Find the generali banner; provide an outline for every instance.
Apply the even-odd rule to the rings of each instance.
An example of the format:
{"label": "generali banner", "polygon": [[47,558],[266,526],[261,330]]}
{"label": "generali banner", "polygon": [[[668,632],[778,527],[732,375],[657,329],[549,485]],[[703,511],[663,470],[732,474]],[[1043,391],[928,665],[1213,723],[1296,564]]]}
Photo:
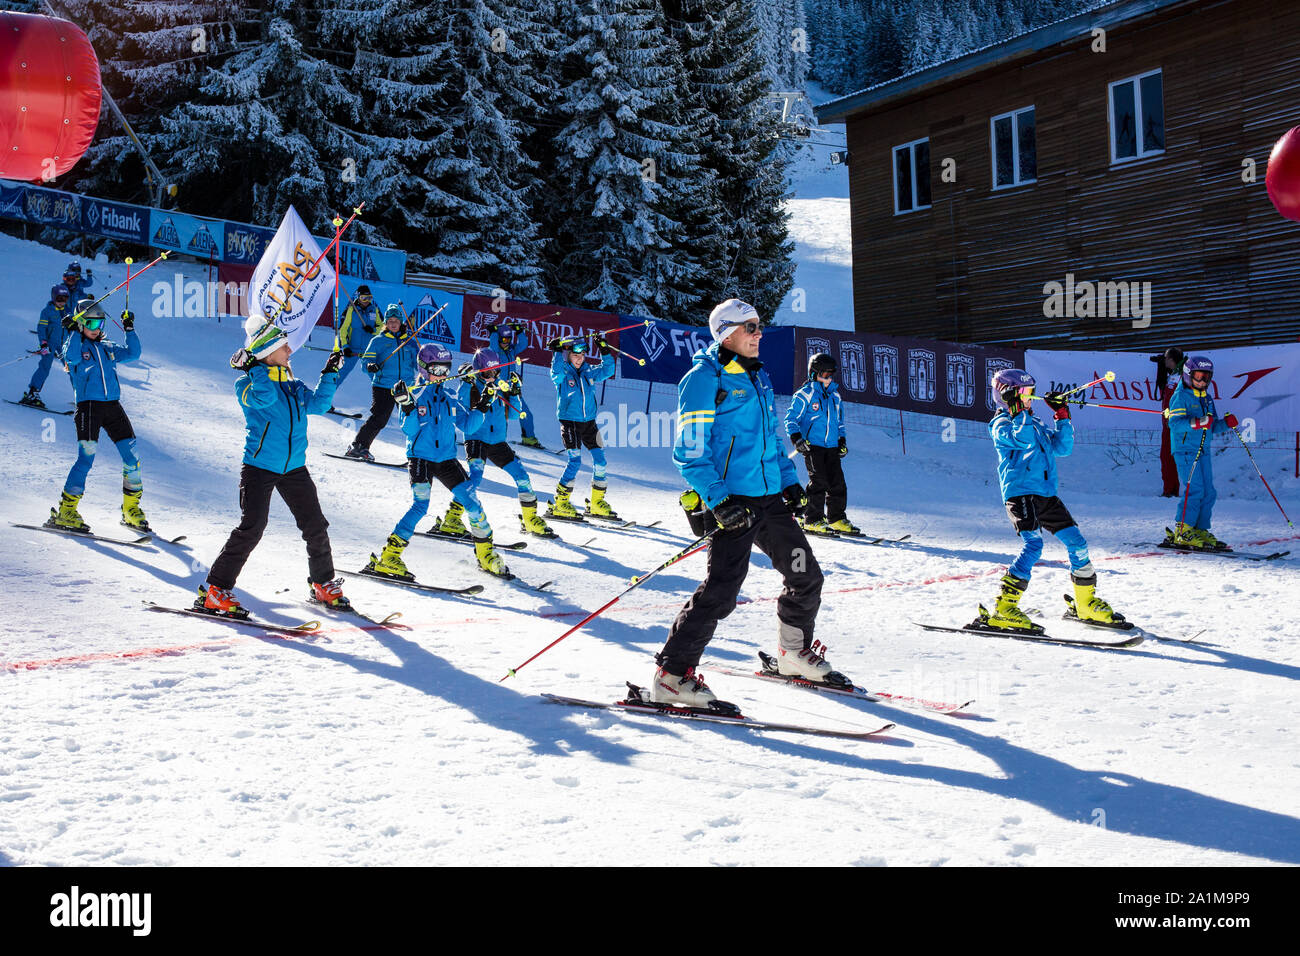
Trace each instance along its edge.
{"label": "generali banner", "polygon": [[[588,344],[593,346],[595,337],[618,327],[618,316],[610,313],[561,307],[550,305],[466,294],[463,298],[461,351],[472,352],[489,344],[489,326],[518,321],[526,324],[529,346],[523,357],[531,364],[550,366],[552,356],[543,346],[553,338],[587,338]],[[619,346],[618,333],[605,336],[611,345]]]}
{"label": "generali banner", "polygon": [[[1156,367],[1147,353],[1121,352],[1085,352],[1026,350],[1024,367],[1036,380],[1036,394],[1073,388],[1104,376],[1107,371],[1116,372],[1115,382],[1101,382],[1079,395],[1088,405],[1074,408],[1074,423],[1081,428],[1141,428],[1159,432],[1164,421],[1160,415],[1161,401],[1154,378]],[[1215,369],[1210,391],[1220,416],[1231,412],[1241,419],[1252,419],[1257,429],[1269,431],[1300,431],[1300,343],[1223,349],[1204,354],[1213,361]],[[1148,413],[1096,406],[1100,404],[1129,406]]]}
{"label": "generali banner", "polygon": [[988,421],[996,407],[988,384],[996,370],[1023,366],[1025,351],[1019,348],[972,345],[864,333],[798,328],[795,333],[794,389],[805,383],[808,358],[821,351],[831,355],[838,365],[837,380],[843,400],[965,420]]}

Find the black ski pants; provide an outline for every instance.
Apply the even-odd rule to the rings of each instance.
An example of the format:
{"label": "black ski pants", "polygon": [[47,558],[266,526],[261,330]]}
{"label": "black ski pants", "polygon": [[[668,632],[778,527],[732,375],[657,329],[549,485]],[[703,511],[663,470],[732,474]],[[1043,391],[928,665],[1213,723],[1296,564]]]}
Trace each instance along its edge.
{"label": "black ski pants", "polygon": [[820,606],[823,575],[804,534],[779,494],[755,498],[740,498],[755,512],[755,520],[745,531],[716,531],[708,548],[706,577],[672,623],[666,644],[656,660],[671,673],[680,674],[697,665],[719,622],[733,611],[749,568],[751,551],[756,543],[783,576],[784,588],[777,602],[777,616],[781,623],[802,631],[804,648],[811,646],[816,615]]}
{"label": "black ski pants", "polygon": [[231,589],[251,553],[259,542],[267,525],[272,492],[277,490],[294,517],[307,547],[310,580],[319,583],[329,582],[334,576],[331,548],[327,530],[328,524],[321,510],[315,485],[304,465],[283,475],[244,463],[242,468],[239,493],[242,516],[239,526],[232,531],[227,542],[208,573],[207,583],[225,589]]}
{"label": "black ski pants", "polygon": [[389,389],[372,386],[372,403],[369,416],[359,430],[354,444],[368,450],[379,432],[388,424],[396,403]]}
{"label": "black ski pants", "polygon": [[804,456],[809,478],[808,493],[808,504],[805,510],[805,521],[821,520],[825,506],[825,515],[830,522],[846,517],[847,488],[838,447],[825,448],[810,444],[810,453]]}

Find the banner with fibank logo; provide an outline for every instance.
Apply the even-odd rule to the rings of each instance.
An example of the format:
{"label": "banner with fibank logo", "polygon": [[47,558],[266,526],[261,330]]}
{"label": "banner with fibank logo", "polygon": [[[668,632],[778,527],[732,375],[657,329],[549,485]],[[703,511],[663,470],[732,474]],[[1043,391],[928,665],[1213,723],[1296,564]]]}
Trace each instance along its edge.
{"label": "banner with fibank logo", "polygon": [[[630,356],[620,357],[620,374],[624,378],[671,384],[677,384],[691,367],[695,353],[712,345],[713,340],[707,327],[659,321],[620,333],[620,348]],[[792,327],[777,326],[765,329],[760,347],[760,357],[778,395],[791,395],[794,331]],[[644,321],[643,317],[619,315],[619,326],[625,326]],[[642,367],[635,359],[644,359],[646,364]]]}
{"label": "banner with fibank logo", "polygon": [[805,382],[808,358],[821,351],[832,356],[838,367],[836,378],[843,400],[966,420],[988,421],[995,408],[987,383],[998,369],[1024,366],[1024,349],[970,345],[865,333],[798,328],[795,332],[793,383],[797,389]]}
{"label": "banner with fibank logo", "polygon": [[[1160,430],[1164,419],[1158,414],[1162,401],[1154,379],[1156,368],[1148,353],[1126,352],[1086,352],[1027,350],[1024,367],[1036,380],[1036,393],[1042,395],[1051,390],[1066,390],[1103,377],[1108,370],[1116,373],[1115,381],[1095,384],[1078,396],[1089,404],[1072,409],[1077,428],[1116,428]],[[1216,366],[1210,392],[1220,417],[1230,412],[1242,420],[1253,419],[1256,429],[1268,431],[1300,431],[1300,343],[1223,349],[1204,353]],[[1147,410],[1147,414],[1120,409],[1095,407],[1099,404],[1120,405]]]}
{"label": "banner with fibank logo", "polygon": [[147,244],[150,219],[150,208],[114,202],[83,196],[81,203],[82,224],[84,231],[143,245]]}
{"label": "banner with fibank logo", "polygon": [[[461,351],[470,352],[489,344],[489,327],[512,323],[523,323],[529,346],[523,356],[529,364],[550,366],[552,355],[543,346],[553,338],[583,338],[592,346],[596,336],[618,327],[618,316],[610,313],[505,299],[497,299],[475,295],[467,295],[463,297]],[[609,335],[610,344],[620,347],[620,332]]]}

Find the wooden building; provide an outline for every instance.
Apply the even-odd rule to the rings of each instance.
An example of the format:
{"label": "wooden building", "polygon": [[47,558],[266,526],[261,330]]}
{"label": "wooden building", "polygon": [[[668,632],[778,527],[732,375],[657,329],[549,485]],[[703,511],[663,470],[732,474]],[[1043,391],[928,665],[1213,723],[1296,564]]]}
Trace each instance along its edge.
{"label": "wooden building", "polygon": [[1122,0],[825,104],[816,110],[820,122],[846,122],[850,190],[855,323],[857,330],[971,342],[1082,349],[1197,348],[1295,341],[1300,333],[1300,225],[1277,215],[1263,183],[1269,152],[1279,136],[1300,123],[1300,4],[1275,0]]}

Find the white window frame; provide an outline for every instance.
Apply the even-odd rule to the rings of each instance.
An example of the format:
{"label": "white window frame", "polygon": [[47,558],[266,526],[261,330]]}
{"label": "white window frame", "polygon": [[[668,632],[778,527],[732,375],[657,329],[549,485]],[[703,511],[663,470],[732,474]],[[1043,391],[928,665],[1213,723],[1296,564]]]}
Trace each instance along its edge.
{"label": "white window frame", "polygon": [[[1019,128],[1017,118],[1021,113],[1033,112],[1036,108],[1032,105],[993,116],[990,120],[991,187],[995,190],[1003,190],[1037,182],[1037,178],[1029,179],[1022,178],[1020,172]],[[1000,185],[997,181],[997,161],[996,124],[999,119],[1011,118],[1012,138],[1012,182]],[[1037,131],[1036,116],[1035,117],[1035,155],[1036,153]]]}
{"label": "white window frame", "polygon": [[922,143],[929,144],[929,137],[924,137],[905,143],[896,145],[890,151],[891,177],[893,185],[894,215],[903,215],[913,212],[932,208],[932,204],[914,205],[907,209],[899,209],[899,185],[897,175],[896,153],[900,150],[907,149],[910,157],[912,176],[912,198],[915,204],[917,197],[916,187],[918,176],[916,161],[917,152],[916,147]]}
{"label": "white window frame", "polygon": [[[1163,154],[1166,149],[1145,150],[1143,144],[1143,120],[1141,96],[1141,80],[1152,75],[1161,75],[1161,97],[1163,113],[1163,83],[1162,68],[1158,68],[1110,82],[1107,89],[1109,128],[1110,157],[1112,165],[1134,162]],[[1117,86],[1131,83],[1133,87],[1135,118],[1135,142],[1137,151],[1134,156],[1117,157],[1115,136],[1116,130],[1114,90]],[[1165,128],[1165,141],[1167,145],[1167,122]]]}

